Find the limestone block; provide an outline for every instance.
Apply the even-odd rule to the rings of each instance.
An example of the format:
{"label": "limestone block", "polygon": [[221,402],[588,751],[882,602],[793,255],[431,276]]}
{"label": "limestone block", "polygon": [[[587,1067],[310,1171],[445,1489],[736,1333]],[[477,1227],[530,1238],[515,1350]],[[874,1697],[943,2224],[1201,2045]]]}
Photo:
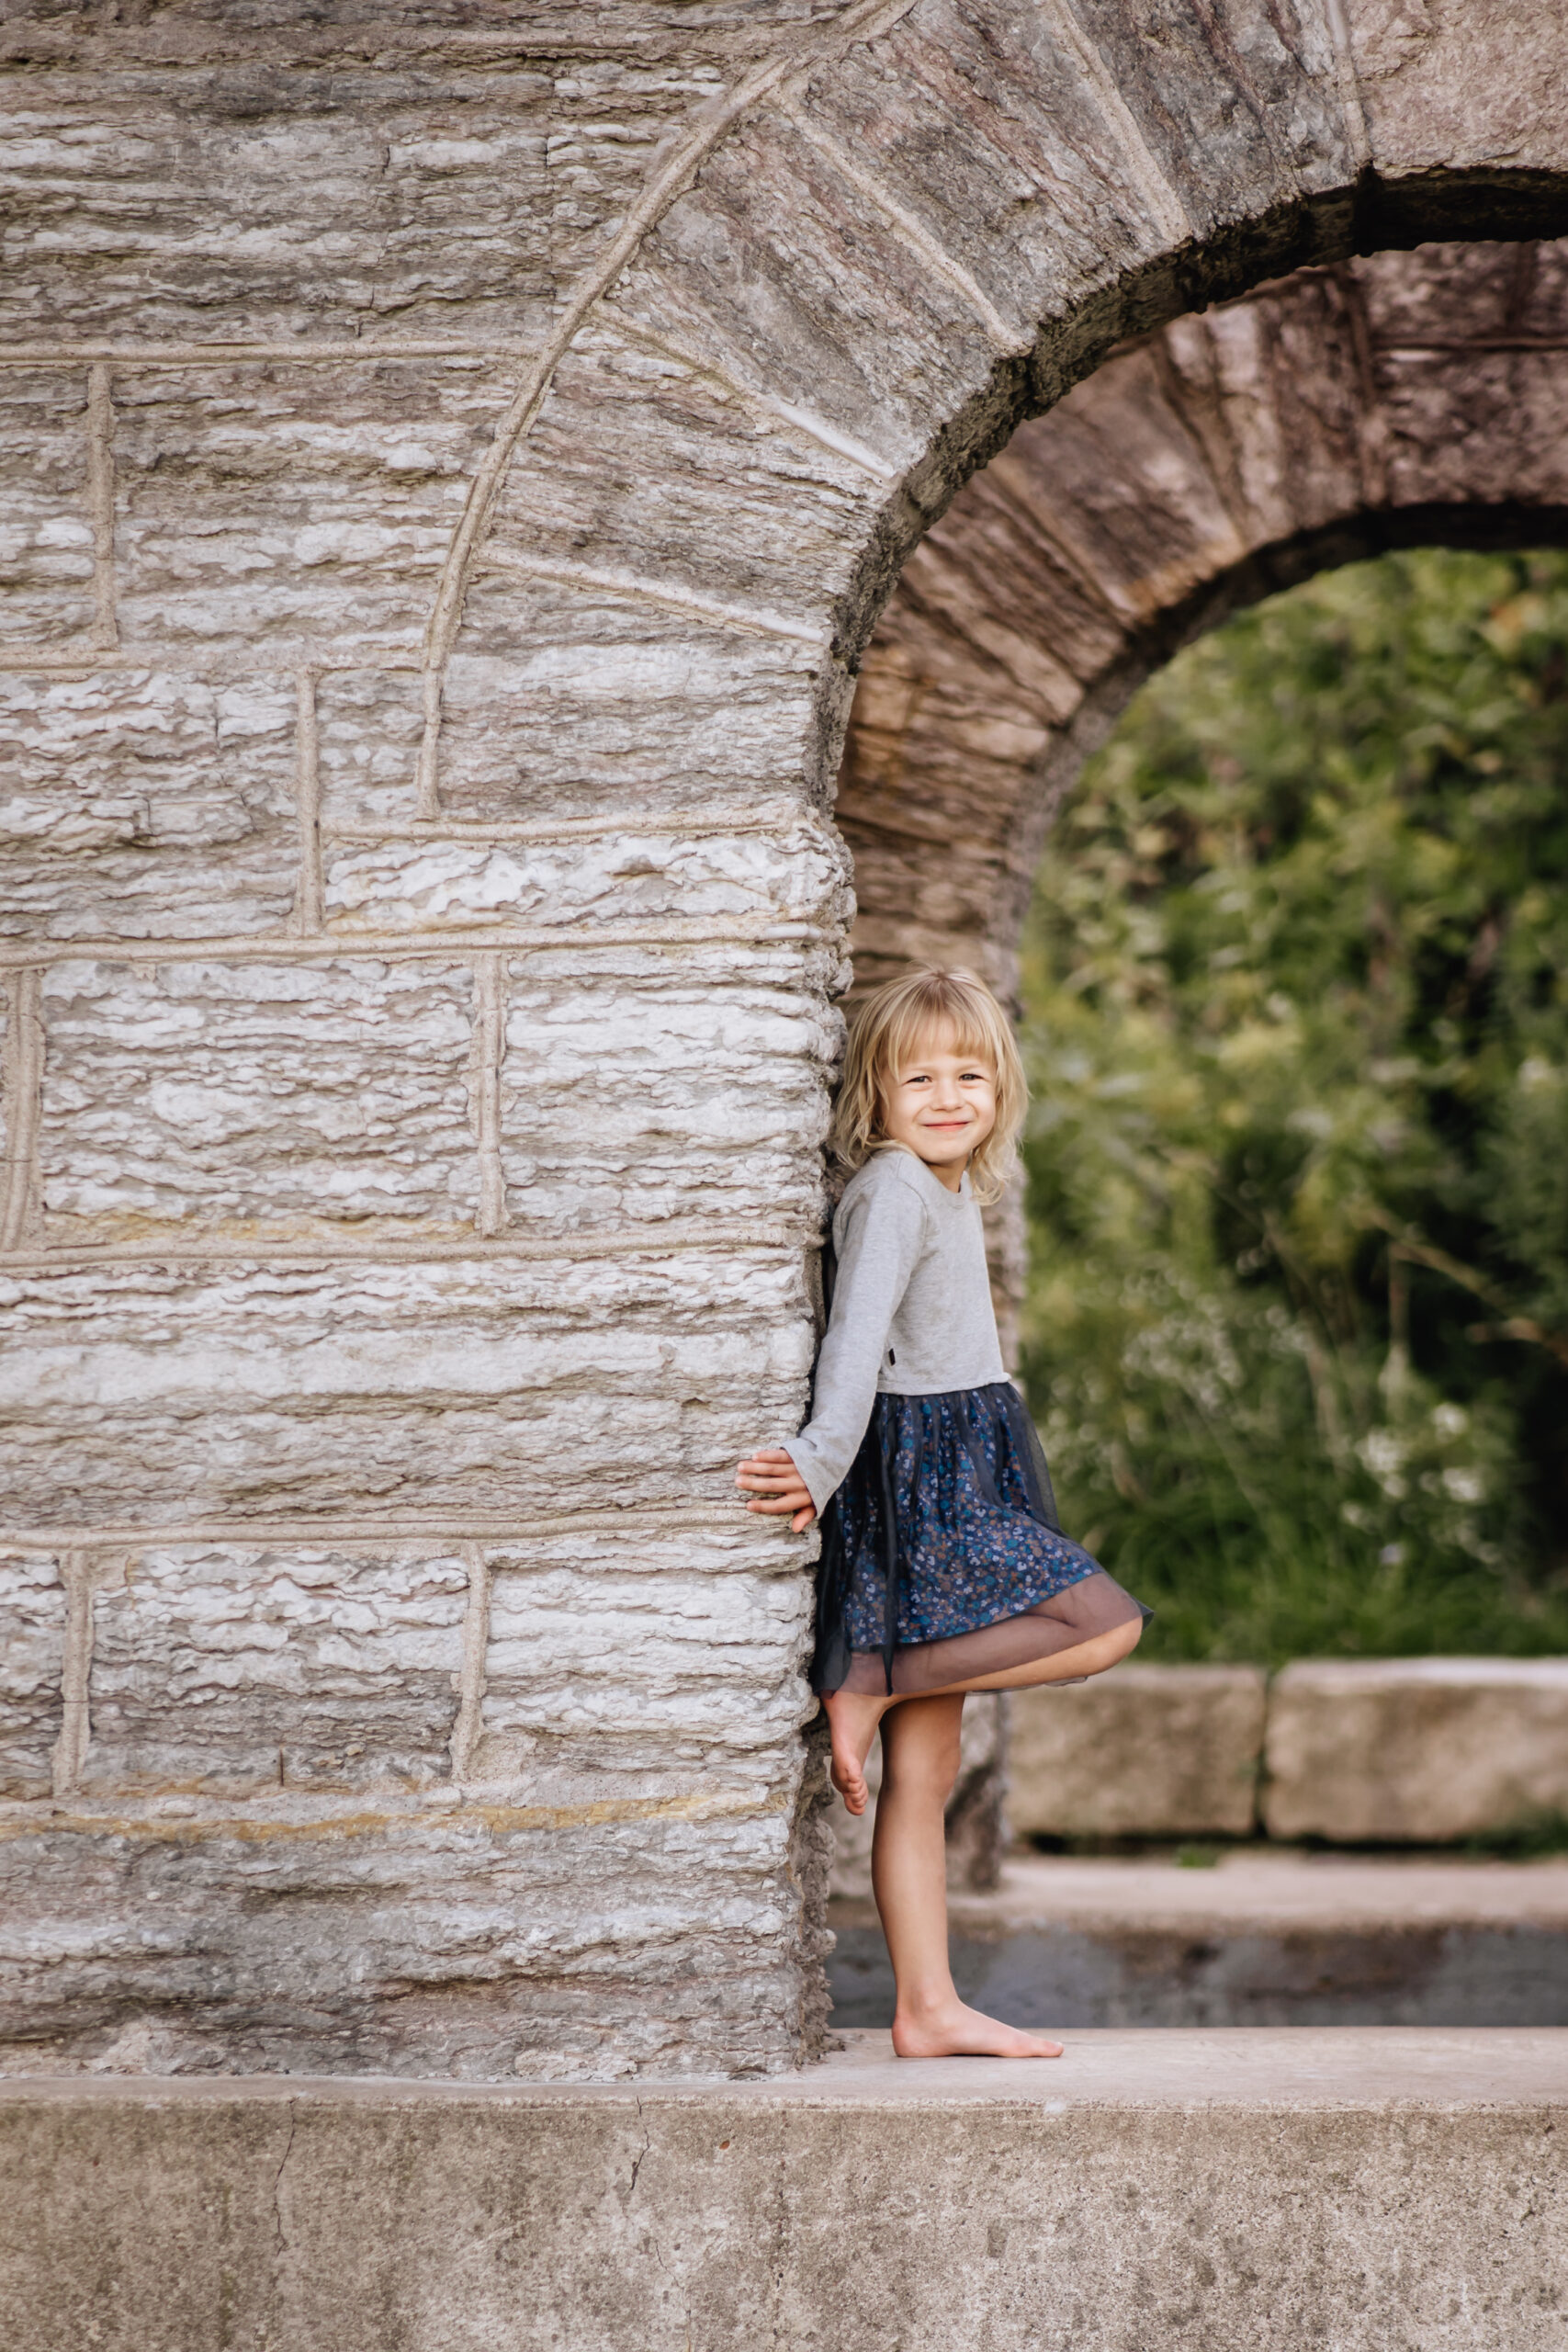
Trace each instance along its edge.
{"label": "limestone block", "polygon": [[1330,21],[1325,8],[1301,6],[1283,14],[1262,0],[1241,0],[1217,20],[1201,0],[1184,0],[1152,17],[1119,0],[1087,0],[1081,10],[1087,31],[1152,156],[1178,192],[1196,231],[1213,232],[1242,189],[1260,212],[1271,189],[1278,203],[1297,191],[1340,190],[1353,173],[1356,158],[1345,118]]}
{"label": "limestone block", "polygon": [[51,1755],[61,1724],[61,1684],[66,1604],[55,1561],[45,1555],[0,1556],[0,1800],[45,1796],[51,1786]]}
{"label": "limestone block", "polygon": [[501,371],[479,359],[366,360],[357,364],[194,366],[125,372],[116,392],[117,559],[121,630],[127,639],[185,650],[230,651],[252,662],[269,639],[285,647],[332,643],[334,652],[418,655],[437,568],[509,388]]}
{"label": "limestone block", "polygon": [[7,885],[0,931],[72,938],[227,935],[282,931],[293,907],[299,875],[299,831],[295,802],[297,699],[293,679],[275,673],[215,681],[174,668],[62,677],[16,674],[0,677],[0,753],[8,784],[0,808],[0,851],[6,862]]}
{"label": "limestone block", "polygon": [[[1503,159],[1520,175],[1562,168],[1562,116],[1556,102],[1568,60],[1568,28],[1557,8],[1520,7],[1515,0],[1348,0],[1346,15],[1373,163],[1396,205],[1402,181],[1453,174],[1450,218],[1455,234],[1463,234],[1467,211],[1473,221],[1474,197],[1460,176],[1468,171],[1495,174]],[[1433,192],[1423,190],[1430,220]]]}
{"label": "limestone block", "polygon": [[4,514],[0,518],[0,588],[7,642],[57,645],[86,634],[95,617],[93,532],[87,506],[87,371],[81,366],[65,370],[0,369],[0,462],[7,488]]}
{"label": "limestone block", "polygon": [[[647,790],[653,813],[722,795],[728,802],[790,788],[804,774],[814,735],[813,684],[826,657],[792,638],[743,636],[701,626],[625,594],[589,585],[575,589],[499,571],[480,571],[469,593],[462,649],[450,664],[444,703],[440,788],[443,807],[463,819],[570,816],[641,803]],[[599,794],[585,797],[584,776],[594,778]],[[831,772],[811,780],[830,788]]]}
{"label": "limestone block", "polygon": [[[460,964],[344,957],[334,961],[54,967],[45,985],[48,1050],[41,1152],[45,1231],[63,1242],[136,1240],[175,1225],[248,1239],[303,1239],[355,1223],[357,1238],[400,1233],[450,1238],[473,1230],[480,1178],[474,1106],[476,977]],[[581,1227],[588,1216],[653,1223],[678,1212],[789,1221],[802,1234],[818,1224],[824,1079],[839,1051],[842,1024],[804,987],[800,950],[723,944],[691,951],[553,952],[508,959],[512,993],[498,1085],[500,1158],[513,1218],[535,1237]],[[805,855],[744,842],[707,866],[716,900],[749,891],[790,923],[842,899],[840,867],[807,837]],[[703,872],[703,851],[629,845],[621,854],[630,891]],[[592,851],[582,881],[595,893]]]}
{"label": "limestone block", "polygon": [[662,322],[685,347],[713,354],[744,380],[759,368],[773,397],[815,414],[899,470],[919,454],[920,440],[909,395],[910,379],[920,370],[947,414],[959,413],[983,391],[998,345],[972,301],[844,178],[841,166],[788,124],[747,122],[712,154],[697,187],[671,206],[616,288],[616,304],[656,332]]}
{"label": "limestone block", "polygon": [[1337,1841],[1444,1842],[1504,1826],[1541,1808],[1568,1813],[1568,1663],[1556,1659],[1525,1660],[1434,1657],[1387,1661],[1298,1662],[1275,1679],[1269,1698],[1263,1812],[1269,1833],[1279,1838],[1318,1837]]}
{"label": "limestone block", "polygon": [[552,1539],[507,1560],[504,1547],[487,1547],[493,1564],[481,1750],[472,1769],[484,1781],[518,1779],[536,1799],[546,1772],[553,1786],[570,1751],[579,1772],[610,1742],[622,1750],[637,1740],[645,1768],[654,1758],[653,1734],[670,1743],[657,1759],[665,1770],[683,1770],[687,1792],[699,1794],[705,1757],[732,1774],[739,1759],[784,1740],[808,1708],[799,1676],[812,1604],[799,1544],[744,1527],[732,1535],[705,1531],[699,1538],[627,1541],[604,1532]]}
{"label": "limestone block", "polygon": [[[940,2345],[945,2352],[1113,2352],[1188,2343],[1212,2351],[1558,2352],[1564,2265],[1568,2036],[1545,2030],[1073,2032],[1064,2062],[1008,2069],[982,2060],[898,2061],[885,2033],[856,2033],[823,2064],[772,2081],[598,2087],[107,2080],[7,2085],[0,2112],[0,2191],[7,2219],[0,2334],[35,2352],[231,2342],[288,2352],[383,2352],[393,2326],[411,2352],[472,2345],[569,2346],[572,2352],[697,2352],[829,2341],[845,2352]],[[868,2217],[846,2248],[845,2211]]]}
{"label": "limestone block", "polygon": [[618,328],[601,330],[571,355],[558,372],[547,409],[511,469],[498,501],[493,558],[596,567],[640,582],[651,597],[663,589],[734,614],[734,626],[773,611],[813,637],[821,594],[841,593],[851,578],[854,544],[886,487],[883,474],[808,430],[788,405],[747,395],[716,373]]}
{"label": "limestone block", "polygon": [[[1126,626],[1137,626],[1167,597],[1189,592],[1216,566],[1235,561],[1243,550],[1234,516],[1198,443],[1158,394],[1156,353],[1147,350],[1113,363],[1093,402],[1080,401],[1052,416],[1048,463],[1053,521],[1072,546],[1096,548],[1098,580]],[[1029,474],[1030,489],[1038,499],[1047,444],[1038,430],[1010,462]]]}
{"label": "limestone block", "polygon": [[65,963],[52,967],[44,985],[48,1060],[40,1151],[45,1213],[97,1231],[131,1220],[248,1219],[369,1215],[445,1222],[473,1216],[479,1189],[468,1096],[473,980],[467,969],[434,962],[330,964],[183,963],[155,967]]}
{"label": "limestone block", "polygon": [[677,981],[656,989],[602,989],[566,1000],[521,976],[512,987],[500,1080],[503,1165],[516,1214],[530,1215],[529,1192],[545,1166],[567,1163],[558,1136],[540,1130],[537,1107],[547,1102],[570,1136],[592,1139],[592,1155],[604,1161],[616,1159],[641,1182],[662,1171],[672,1137],[697,1184],[725,1163],[762,1153],[778,1162],[825,1137],[828,1107],[821,1078],[838,1033],[807,1008],[737,986],[714,999]]}
{"label": "limestone block", "polygon": [[1245,1835],[1254,1828],[1257,1778],[1264,1737],[1265,1677],[1261,1669],[1242,1666],[1145,1666],[1133,1662],[1081,1685],[1014,1693],[1009,1751],[1008,1815],[1014,1830],[1025,1834],[1163,1837],[1209,1833]]}
{"label": "limestone block", "polygon": [[215,1512],[264,1510],[288,1518],[346,1510],[507,1514],[545,1498],[552,1510],[624,1504],[730,1505],[733,1464],[751,1445],[798,1428],[814,1341],[799,1256],[730,1250],[520,1262],[504,1271],[488,1260],[352,1266],[104,1267],[5,1279],[10,1340],[0,1365],[0,1477],[12,1525],[173,1524]]}
{"label": "limestone block", "polygon": [[551,211],[543,168],[550,81],[528,67],[492,59],[478,88],[464,75],[377,70],[363,56],[310,63],[274,38],[214,25],[172,74],[133,53],[91,75],[66,69],[29,74],[26,103],[12,111],[0,160],[13,233],[7,331],[217,339],[214,331],[279,339],[396,323],[402,334],[450,334],[457,305],[468,331],[500,337],[537,334],[550,295]]}
{"label": "limestone block", "polygon": [[[1223,512],[1224,526],[1207,528],[1197,546],[1201,565],[1187,575],[1190,593],[1258,546],[1340,515],[1360,494],[1359,447],[1362,391],[1348,300],[1335,278],[1289,280],[1289,298],[1272,301],[1268,295],[1171,322],[1154,366],[1168,352],[1182,397],[1165,405],[1171,426],[1192,435],[1202,452],[1204,475]],[[1157,566],[1145,572],[1145,591],[1159,596]],[[1118,390],[1131,372],[1123,360],[1116,364]]]}
{"label": "limestone block", "polygon": [[1040,10],[1022,19],[998,11],[987,20],[944,0],[808,84],[809,119],[850,159],[978,284],[996,310],[1026,338],[1034,317],[1052,313],[1070,285],[1082,284],[1108,247],[1131,261],[1147,230],[1146,208],[1097,107],[1069,27],[1056,12]]}
{"label": "limestone block", "polygon": [[789,1872],[791,1815],[802,1772],[798,1741],[752,1787],[684,1795],[550,1808],[448,1800],[299,1798],[228,1806],[193,1796],[69,1813],[21,1806],[0,1822],[0,2073],[130,2067],[138,2072],[322,2071],[480,2079],[777,2069],[795,2063],[807,1973],[799,1887]]}
{"label": "limestone block", "polygon": [[[1419,269],[1398,269],[1394,255],[1371,256],[1358,266],[1370,332],[1377,340],[1380,402],[1386,431],[1385,462],[1391,492],[1396,503],[1561,502],[1568,474],[1562,445],[1567,401],[1560,356],[1549,346],[1562,333],[1566,277],[1562,253],[1551,244],[1525,248],[1486,243],[1427,248]],[[1474,345],[1457,370],[1451,345],[1459,319]],[[1487,350],[1487,341],[1510,337],[1540,341],[1544,349]]]}
{"label": "limestone block", "polygon": [[[412,839],[328,842],[324,890],[326,926],[333,934],[516,922],[563,927],[574,923],[732,922],[746,929],[779,922],[844,923],[851,906],[843,845],[825,830],[782,811],[773,833],[688,832],[675,821],[662,835],[641,830],[541,842],[443,839],[438,820]],[[625,1014],[625,1003],[611,1001],[597,1017],[613,1023]]]}
{"label": "limestone block", "polygon": [[80,1783],[85,1792],[248,1794],[276,1789],[423,1787],[447,1774],[469,1571],[464,1559],[428,1551],[356,1559],[330,1547],[259,1548],[144,1548],[130,1555],[122,1580],[96,1594],[90,1697],[91,1745]]}
{"label": "limestone block", "polygon": [[316,681],[314,695],[318,745],[318,786],[323,826],[407,826],[416,814],[416,765],[424,726],[422,679],[412,656],[405,670],[346,665],[324,673]]}

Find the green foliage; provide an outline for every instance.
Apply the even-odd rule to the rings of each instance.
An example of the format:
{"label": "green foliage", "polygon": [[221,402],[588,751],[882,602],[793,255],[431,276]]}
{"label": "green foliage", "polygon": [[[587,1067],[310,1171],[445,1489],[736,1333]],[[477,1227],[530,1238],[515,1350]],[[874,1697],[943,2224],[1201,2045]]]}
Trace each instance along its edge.
{"label": "green foliage", "polygon": [[1060,823],[1042,867],[1026,941],[1024,1041],[1034,1096],[1027,1148],[1033,1248],[1024,1368],[1072,1530],[1157,1611],[1145,1656],[1238,1657],[1568,1648],[1568,555],[1487,557],[1423,550],[1328,574],[1240,616],[1180,656],[1141,693]]}

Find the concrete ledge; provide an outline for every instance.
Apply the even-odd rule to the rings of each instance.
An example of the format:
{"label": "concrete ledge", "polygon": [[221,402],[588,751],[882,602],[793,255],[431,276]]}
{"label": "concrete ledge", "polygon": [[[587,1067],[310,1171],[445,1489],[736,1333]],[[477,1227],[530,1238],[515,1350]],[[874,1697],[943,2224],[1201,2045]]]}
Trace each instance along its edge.
{"label": "concrete ledge", "polygon": [[445,2086],[343,2080],[12,2081],[0,2093],[0,2339],[22,2352],[730,2352],[762,2345],[851,2352],[1023,2352],[1070,2345],[1076,2352],[1280,2352],[1331,2343],[1337,2352],[1533,2352],[1561,2346],[1568,2232],[1568,2032],[1086,2034],[1055,2064],[892,2063],[883,2036],[858,2036],[837,2060],[785,2082],[578,2086]]}

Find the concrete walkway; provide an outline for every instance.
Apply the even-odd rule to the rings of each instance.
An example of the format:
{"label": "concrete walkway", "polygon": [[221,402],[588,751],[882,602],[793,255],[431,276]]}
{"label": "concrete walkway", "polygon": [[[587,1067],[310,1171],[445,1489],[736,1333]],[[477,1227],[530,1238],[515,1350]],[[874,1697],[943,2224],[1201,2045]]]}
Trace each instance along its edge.
{"label": "concrete walkway", "polygon": [[1568,2032],[1371,2032],[1079,2033],[1055,2063],[897,2062],[873,2033],[802,2075],[764,2081],[468,2086],[376,2080],[15,2080],[0,2088],[0,2341],[25,2352],[1540,2352],[1562,2346],[1568,2247]]}
{"label": "concrete walkway", "polygon": [[1218,1850],[1212,1866],[1185,1868],[1175,1858],[1179,1851],[1216,1851],[1199,1846],[1149,1858],[1024,1855],[1010,1858],[996,1893],[951,1896],[952,1917],[967,1934],[1053,1923],[1079,1927],[1172,1928],[1224,1927],[1271,1930],[1304,1926],[1325,1929],[1471,1925],[1537,1925],[1568,1930],[1568,1859],[1557,1857],[1525,1863],[1433,1856],[1347,1855],[1303,1849],[1245,1847]]}
{"label": "concrete walkway", "polygon": [[[951,1897],[953,1970],[965,1996],[1028,2027],[1145,2026],[1568,2026],[1568,1860],[1520,1863],[1237,1849],[1205,1868],[1179,1868],[1173,1857],[1086,1859],[1027,1856],[1010,1860],[995,1894]],[[839,1944],[831,1965],[837,2024],[878,2025],[891,2018],[892,1980],[874,1908],[867,1903],[835,1902],[830,1916]]]}

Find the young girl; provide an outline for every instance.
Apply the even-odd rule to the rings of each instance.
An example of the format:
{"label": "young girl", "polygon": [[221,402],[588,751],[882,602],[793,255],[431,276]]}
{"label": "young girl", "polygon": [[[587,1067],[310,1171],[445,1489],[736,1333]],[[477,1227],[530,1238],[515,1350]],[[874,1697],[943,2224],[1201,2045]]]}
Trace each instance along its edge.
{"label": "young girl", "polygon": [[833,1781],[852,1814],[866,1808],[865,1758],[880,1725],[884,1764],[873,1851],[874,1886],[897,1981],[894,2045],[898,2055],[1059,2056],[1061,2045],[998,2023],[959,2002],[947,1961],[944,1808],[956,1777],[964,1694],[1080,1679],[1115,1665],[1138,1643],[1145,1611],[1061,1531],[1041,1442],[1002,1364],[990,1296],[980,1209],[998,1197],[1012,1170],[1027,1091],[1010,1023],[990,990],[964,971],[919,970],[874,991],[854,1023],[834,1121],[834,1157],[852,1171],[832,1225],[838,1269],[808,1424],[787,1446],[762,1449],[738,1466],[751,1510],[789,1514],[797,1532],[823,1518],[813,1680],[830,1720]]}

